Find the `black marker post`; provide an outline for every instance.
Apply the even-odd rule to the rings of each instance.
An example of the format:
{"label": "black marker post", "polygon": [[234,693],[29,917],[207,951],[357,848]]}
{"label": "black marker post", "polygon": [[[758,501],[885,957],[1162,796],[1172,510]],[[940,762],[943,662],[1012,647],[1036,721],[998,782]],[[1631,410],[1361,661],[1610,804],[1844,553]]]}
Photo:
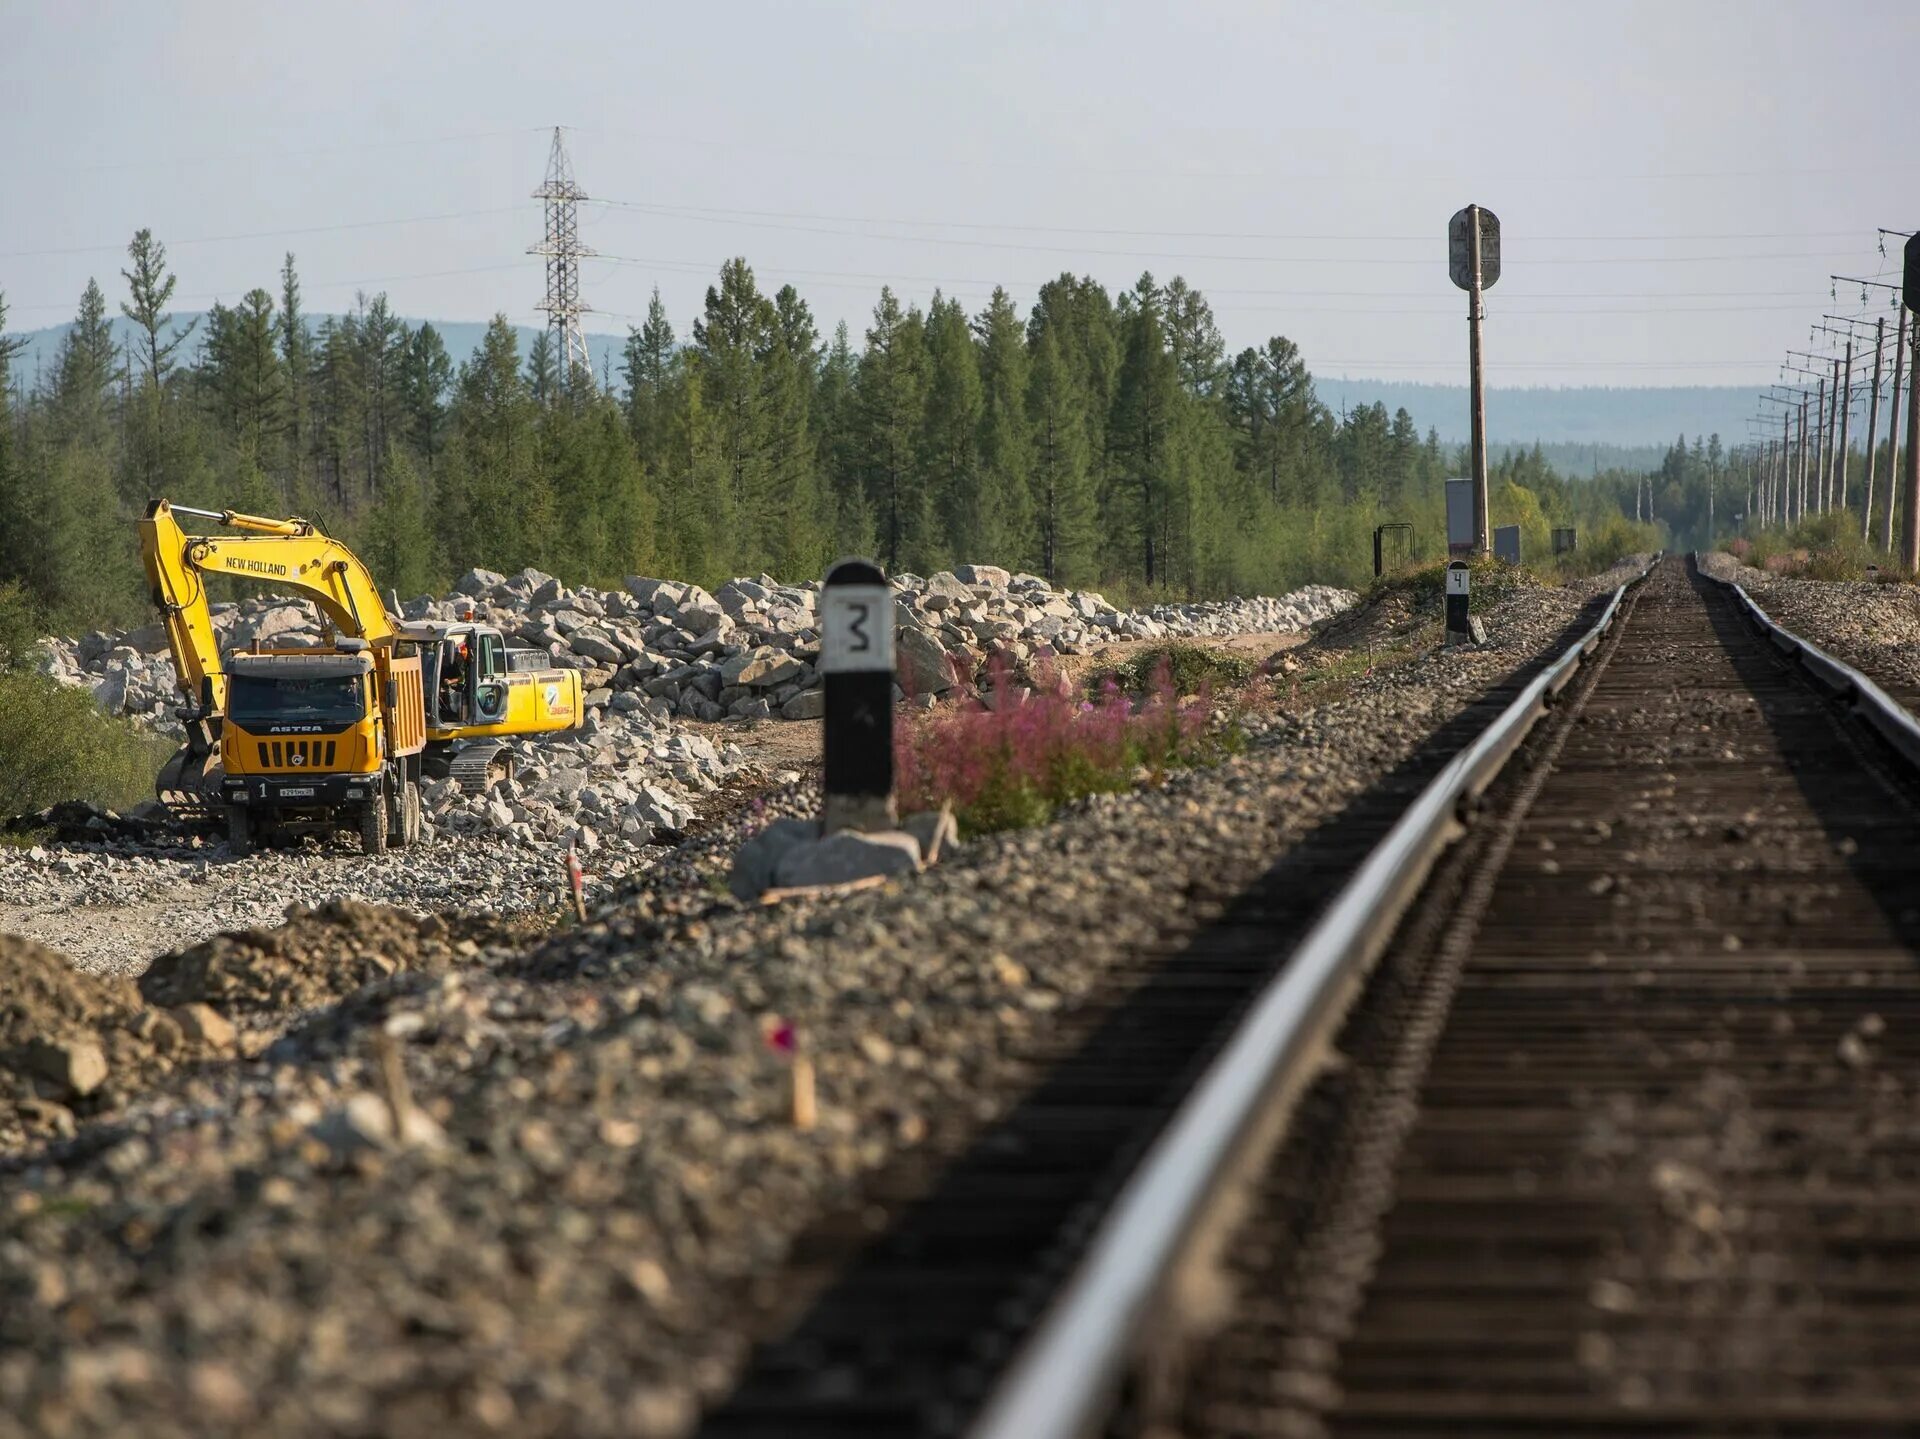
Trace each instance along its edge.
{"label": "black marker post", "polygon": [[824,581],[821,602],[822,668],[824,699],[824,832],[892,830],[898,826],[893,791],[892,705],[895,659],[893,594],[881,569],[870,561],[849,558],[832,566]]}
{"label": "black marker post", "polygon": [[1446,574],[1445,613],[1445,644],[1472,643],[1471,623],[1469,616],[1470,592],[1470,567],[1465,561],[1456,560],[1449,563]]}

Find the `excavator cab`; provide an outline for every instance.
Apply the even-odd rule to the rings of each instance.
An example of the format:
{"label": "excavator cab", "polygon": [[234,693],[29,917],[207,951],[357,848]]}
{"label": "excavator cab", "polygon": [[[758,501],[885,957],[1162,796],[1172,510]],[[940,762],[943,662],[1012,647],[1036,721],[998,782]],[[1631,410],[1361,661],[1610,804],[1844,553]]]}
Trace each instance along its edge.
{"label": "excavator cab", "polygon": [[504,640],[496,629],[475,625],[450,630],[439,642],[435,659],[436,727],[447,729],[496,725],[505,718],[508,708],[508,662]]}

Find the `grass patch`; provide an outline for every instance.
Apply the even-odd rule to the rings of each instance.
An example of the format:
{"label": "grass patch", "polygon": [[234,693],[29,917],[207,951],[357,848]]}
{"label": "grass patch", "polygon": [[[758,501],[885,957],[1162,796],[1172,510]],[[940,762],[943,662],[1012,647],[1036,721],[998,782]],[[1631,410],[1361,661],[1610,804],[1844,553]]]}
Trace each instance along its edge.
{"label": "grass patch", "polygon": [[1891,556],[1861,538],[1859,514],[1842,509],[1811,517],[1786,530],[1772,529],[1762,531],[1747,543],[1738,542],[1741,560],[1757,568],[1807,579],[1833,582],[1877,580],[1891,582],[1911,579]]}
{"label": "grass patch", "polygon": [[121,810],[153,796],[157,771],[175,749],[174,743],[99,712],[88,690],[63,686],[37,673],[17,669],[0,673],[0,817],[34,813],[62,800],[79,800]]}
{"label": "grass patch", "polygon": [[[1238,727],[1213,728],[1211,691],[1183,703],[1168,679],[1142,697],[1130,696],[1110,679],[1094,699],[1083,698],[1069,687],[1044,684],[1019,704],[953,706],[908,717],[895,729],[896,785],[905,810],[933,809],[950,802],[964,836],[1044,824],[1061,804],[1096,793],[1126,791],[1141,779],[1156,784],[1172,769],[1213,763],[1240,747]],[[1003,696],[1014,692],[1005,675],[998,675],[992,691]]]}
{"label": "grass patch", "polygon": [[[1519,588],[1560,583],[1560,578],[1553,573],[1542,574],[1525,565],[1514,566],[1484,555],[1470,560],[1469,612],[1478,613],[1490,610],[1503,598]],[[1448,562],[1438,561],[1377,578],[1362,596],[1363,606],[1401,595],[1407,597],[1415,613],[1443,611]]]}
{"label": "grass patch", "polygon": [[1207,690],[1216,692],[1240,688],[1251,680],[1256,666],[1243,657],[1218,652],[1199,645],[1177,643],[1146,648],[1116,668],[1094,675],[1088,682],[1089,693],[1097,695],[1109,682],[1128,695],[1144,696],[1169,686],[1176,695],[1195,695]]}

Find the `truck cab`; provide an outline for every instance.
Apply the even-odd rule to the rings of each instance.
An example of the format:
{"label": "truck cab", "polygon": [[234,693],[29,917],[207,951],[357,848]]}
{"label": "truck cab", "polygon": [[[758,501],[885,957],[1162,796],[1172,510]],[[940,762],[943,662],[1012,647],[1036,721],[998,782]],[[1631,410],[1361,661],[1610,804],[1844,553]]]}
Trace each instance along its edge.
{"label": "truck cab", "polygon": [[419,716],[419,659],[375,655],[363,641],[343,640],[330,650],[243,652],[226,658],[227,694],[220,738],[221,793],[227,807],[230,840],[239,848],[266,834],[357,827],[369,853],[415,838],[418,829],[417,756],[425,740]]}

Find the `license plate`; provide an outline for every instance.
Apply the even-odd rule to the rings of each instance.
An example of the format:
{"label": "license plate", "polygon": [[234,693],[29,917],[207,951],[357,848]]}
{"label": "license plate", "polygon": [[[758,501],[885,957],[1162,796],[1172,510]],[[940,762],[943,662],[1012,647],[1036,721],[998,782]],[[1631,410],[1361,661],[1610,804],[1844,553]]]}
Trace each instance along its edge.
{"label": "license plate", "polygon": [[317,793],[314,787],[283,787],[278,790],[278,795],[283,798],[312,797]]}

